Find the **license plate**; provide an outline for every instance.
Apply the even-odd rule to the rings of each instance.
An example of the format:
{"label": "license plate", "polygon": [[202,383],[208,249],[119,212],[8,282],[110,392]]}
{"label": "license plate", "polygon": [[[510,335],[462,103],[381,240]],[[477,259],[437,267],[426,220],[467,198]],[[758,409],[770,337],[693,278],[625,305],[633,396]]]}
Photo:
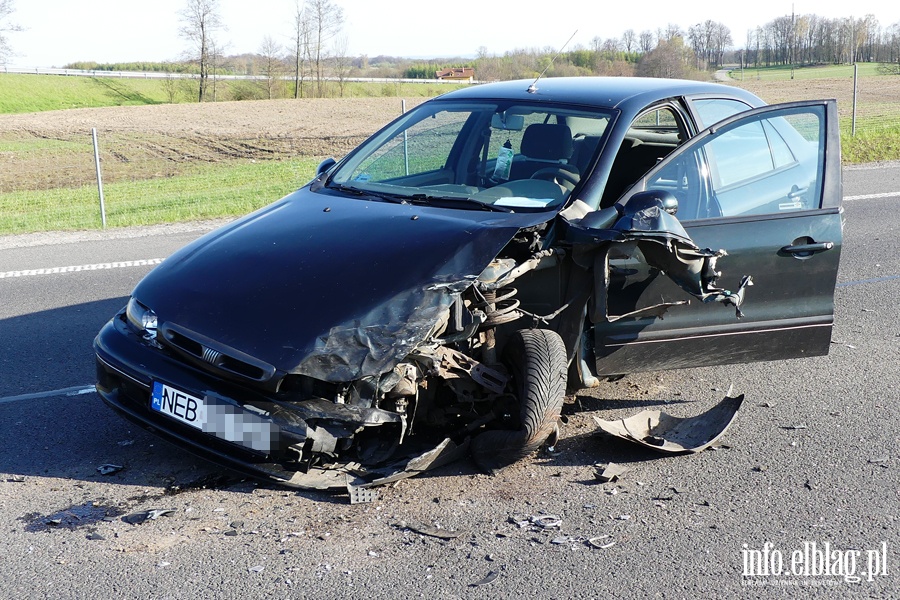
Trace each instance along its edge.
{"label": "license plate", "polygon": [[279,428],[264,415],[254,413],[229,403],[210,398],[201,398],[159,382],[153,382],[151,396],[151,409],[159,412],[206,433],[261,453],[269,453],[274,445],[278,444]]}
{"label": "license plate", "polygon": [[204,399],[196,397],[159,382],[154,382],[151,397],[151,408],[193,427],[202,430],[207,421],[207,408]]}

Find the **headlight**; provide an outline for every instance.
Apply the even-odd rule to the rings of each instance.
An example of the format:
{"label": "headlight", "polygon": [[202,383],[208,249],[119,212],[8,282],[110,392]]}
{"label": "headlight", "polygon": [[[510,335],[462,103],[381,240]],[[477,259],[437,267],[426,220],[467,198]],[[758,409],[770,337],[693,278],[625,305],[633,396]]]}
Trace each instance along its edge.
{"label": "headlight", "polygon": [[158,322],[156,314],[150,309],[140,303],[132,296],[127,305],[126,314],[129,324],[138,332],[146,335],[152,338],[156,337]]}

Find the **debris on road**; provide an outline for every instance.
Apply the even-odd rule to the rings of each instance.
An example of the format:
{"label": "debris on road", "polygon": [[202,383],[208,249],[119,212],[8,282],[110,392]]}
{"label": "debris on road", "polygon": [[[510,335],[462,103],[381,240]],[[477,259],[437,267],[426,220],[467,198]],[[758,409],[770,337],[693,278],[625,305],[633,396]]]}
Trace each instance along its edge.
{"label": "debris on road", "polygon": [[350,498],[350,505],[366,503],[371,503],[377,501],[379,497],[378,491],[374,489],[355,485],[348,483],[347,488]]}
{"label": "debris on road", "polygon": [[133,513],[122,517],[123,521],[130,524],[135,525],[141,524],[149,520],[155,520],[162,516],[168,515],[174,513],[175,509],[150,509],[150,510]]}
{"label": "debris on road", "polygon": [[486,585],[491,583],[498,579],[500,575],[500,571],[490,571],[485,577],[478,581],[469,585],[472,587],[476,587]]}
{"label": "debris on road", "polygon": [[97,471],[102,475],[111,475],[119,472],[124,469],[123,465],[108,464],[104,464],[97,467]]}
{"label": "debris on road", "polygon": [[611,537],[610,535],[603,535],[594,537],[587,540],[587,544],[592,547],[598,549],[607,549],[615,545],[617,543],[614,541],[607,542],[605,541]]}
{"label": "debris on road", "polygon": [[660,452],[669,453],[694,453],[702,451],[715,443],[725,432],[733,420],[744,399],[743,394],[736,397],[727,396],[711,409],[695,417],[687,418],[675,417],[659,410],[645,410],[625,419],[608,421],[593,417],[600,429],[609,434]]}
{"label": "debris on road", "polygon": [[454,531],[446,530],[441,528],[407,523],[401,526],[404,528],[419,534],[446,540],[451,540],[459,537],[464,533],[461,531]]}
{"label": "debris on road", "polygon": [[561,526],[562,520],[558,515],[539,515],[530,517],[530,522],[543,529],[558,528]]}
{"label": "debris on road", "polygon": [[624,473],[628,471],[628,468],[619,464],[611,462],[605,465],[600,464],[596,465],[595,477],[602,483],[614,482],[618,480]]}

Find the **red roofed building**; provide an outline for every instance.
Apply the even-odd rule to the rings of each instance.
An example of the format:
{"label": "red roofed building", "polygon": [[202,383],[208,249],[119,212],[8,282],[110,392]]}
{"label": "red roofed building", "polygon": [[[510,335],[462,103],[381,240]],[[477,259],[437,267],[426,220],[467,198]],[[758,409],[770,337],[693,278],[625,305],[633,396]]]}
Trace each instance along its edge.
{"label": "red roofed building", "polygon": [[475,74],[474,68],[466,67],[454,68],[444,69],[436,72],[436,78],[440,80],[450,80],[474,82]]}

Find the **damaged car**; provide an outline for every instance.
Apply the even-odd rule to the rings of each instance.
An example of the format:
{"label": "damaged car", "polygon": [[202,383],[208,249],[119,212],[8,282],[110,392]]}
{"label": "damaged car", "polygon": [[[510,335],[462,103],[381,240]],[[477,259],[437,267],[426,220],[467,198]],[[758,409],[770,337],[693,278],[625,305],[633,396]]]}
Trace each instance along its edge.
{"label": "damaged car", "polygon": [[829,350],[842,232],[840,152],[836,103],[831,99],[768,106],[744,90],[712,83],[642,78],[558,78],[472,86],[433,99],[400,116],[339,161],[325,160],[311,182],[284,198],[202,237],[168,257],[137,285],[126,306],[100,331],[95,340],[98,394],[115,411],[184,449],[244,473],[300,488],[370,487],[419,473],[467,455],[489,473],[528,455],[558,434],[558,420],[566,392],[596,386],[604,378],[645,371],[823,355]]}

